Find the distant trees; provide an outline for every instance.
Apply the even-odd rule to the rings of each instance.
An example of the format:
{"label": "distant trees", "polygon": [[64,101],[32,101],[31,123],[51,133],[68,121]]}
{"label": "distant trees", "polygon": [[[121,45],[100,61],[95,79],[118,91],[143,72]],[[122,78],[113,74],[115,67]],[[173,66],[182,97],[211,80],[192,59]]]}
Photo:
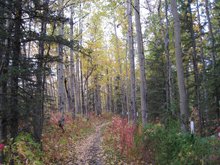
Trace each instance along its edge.
{"label": "distant trees", "polygon": [[[199,113],[199,119],[200,131],[204,133],[203,126],[208,124],[207,120],[219,105],[216,101],[219,93],[215,91],[213,86],[218,81],[210,75],[216,75],[213,62],[218,60],[213,60],[213,56],[210,50],[214,50],[212,41],[216,42],[217,36],[211,37],[210,32],[206,33],[209,23],[205,21],[211,11],[210,22],[213,26],[218,20],[215,12],[219,4],[208,2],[208,9],[207,2],[198,1],[194,2],[178,2],[163,0],[157,2],[159,3],[147,1],[140,5],[146,8],[139,8],[139,1],[110,1],[105,2],[101,1],[94,3],[98,6],[103,6],[102,11],[100,15],[103,19],[110,18],[110,22],[109,26],[113,25],[110,33],[112,36],[110,40],[111,46],[106,45],[107,51],[101,54],[108,54],[108,64],[105,68],[106,73],[100,72],[102,79],[106,76],[108,77],[106,81],[100,81],[101,91],[104,92],[101,96],[103,102],[109,111],[120,113],[124,111],[135,121],[141,117],[144,124],[146,120],[153,121],[160,118],[162,122],[166,123],[174,119],[179,120],[183,131],[187,131],[192,107],[196,108]],[[212,79],[213,85],[208,84],[208,76]],[[142,10],[146,10],[147,15],[141,15]],[[135,20],[135,26],[133,23],[132,17],[134,12]],[[208,112],[207,102],[210,106],[212,110]],[[138,111],[142,111],[142,115],[136,116]],[[135,64],[137,57],[140,65]],[[94,58],[95,53],[93,52],[90,57]],[[144,26],[142,35],[141,24]],[[102,36],[103,40],[109,37]],[[147,112],[147,119],[144,112]],[[127,51],[127,56],[123,53]],[[127,62],[127,57],[129,57],[129,62]],[[207,12],[200,13],[202,10]],[[105,25],[99,25],[100,28]],[[208,43],[207,37],[210,39]],[[122,87],[126,87],[125,91]],[[91,77],[95,76],[92,73]],[[145,89],[148,85],[148,90]]]}

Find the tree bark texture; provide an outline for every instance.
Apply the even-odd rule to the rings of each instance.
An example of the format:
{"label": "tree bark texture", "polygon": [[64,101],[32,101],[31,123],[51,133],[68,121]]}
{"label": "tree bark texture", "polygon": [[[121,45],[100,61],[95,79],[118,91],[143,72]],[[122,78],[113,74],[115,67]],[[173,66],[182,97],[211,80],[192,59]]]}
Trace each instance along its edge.
{"label": "tree bark texture", "polygon": [[132,2],[131,0],[127,0],[127,7],[128,25],[128,39],[129,55],[130,67],[130,71],[131,87],[131,109],[132,119],[134,123],[135,125],[136,123],[137,118],[136,111],[136,91],[135,74],[135,67],[134,56],[134,52],[133,31],[132,14]]}
{"label": "tree bark texture", "polygon": [[[63,56],[63,45],[59,43],[58,48],[58,53],[59,61],[57,67],[57,73],[58,89],[58,110],[63,113],[65,110],[65,94],[64,79],[65,81],[64,77],[64,73]],[[64,23],[61,22],[60,24],[59,31],[59,35],[63,37],[64,35]],[[63,0],[60,0],[58,1],[60,10],[62,10]],[[63,11],[60,11],[61,15],[63,15]]]}
{"label": "tree bark texture", "polygon": [[[75,83],[74,64],[74,55],[73,48],[71,48],[70,51],[70,88],[69,92],[70,90],[71,104],[70,102],[72,109],[72,116],[74,120],[75,118],[76,113],[75,110],[76,112],[75,103],[75,99],[76,101],[75,96],[76,96],[75,93],[76,90],[75,89],[76,86]],[[70,40],[73,40],[73,19],[74,11],[73,6],[71,6],[70,25]]]}
{"label": "tree bark texture", "polygon": [[172,12],[174,19],[174,28],[175,46],[176,63],[177,71],[177,75],[179,92],[180,104],[180,115],[181,129],[184,133],[185,132],[187,131],[188,115],[188,105],[186,91],[184,77],[184,73],[182,57],[181,43],[181,39],[180,22],[179,15],[177,9],[177,4],[176,0],[171,0],[171,4]]}
{"label": "tree bark texture", "polygon": [[135,5],[134,3],[135,11],[135,20],[136,26],[137,44],[137,48],[139,60],[140,72],[140,77],[141,83],[140,83],[141,101],[141,106],[142,118],[142,122],[143,126],[146,125],[147,121],[147,116],[148,111],[147,106],[147,88],[146,77],[145,70],[146,72],[145,63],[144,50],[143,41],[140,18],[140,4],[139,0],[135,0]]}

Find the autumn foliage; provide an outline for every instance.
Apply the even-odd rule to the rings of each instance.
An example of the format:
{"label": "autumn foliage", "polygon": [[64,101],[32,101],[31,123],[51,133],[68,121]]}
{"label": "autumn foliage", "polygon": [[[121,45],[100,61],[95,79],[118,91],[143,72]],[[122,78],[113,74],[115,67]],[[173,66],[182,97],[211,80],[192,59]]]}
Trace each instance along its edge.
{"label": "autumn foliage", "polygon": [[[50,115],[50,122],[49,120],[50,124],[57,125],[60,119],[62,118],[62,113],[60,112],[52,112]],[[64,120],[65,124],[68,124],[66,125],[71,124],[73,123],[73,119],[70,113],[67,113],[63,115],[64,116]]]}
{"label": "autumn foliage", "polygon": [[74,151],[75,142],[87,134],[92,130],[92,124],[82,118],[79,117],[75,120],[73,120],[71,115],[72,114],[68,113],[63,114],[64,120],[64,128],[65,132],[63,132],[60,128],[58,124],[60,119],[62,118],[62,113],[58,112],[54,112],[50,114],[50,118],[47,124],[48,124],[45,128],[44,133],[42,138],[43,148],[44,153],[47,153],[45,157],[44,158],[44,163],[46,164],[67,163],[64,161],[74,161],[75,157],[75,149]]}
{"label": "autumn foliage", "polygon": [[110,131],[111,133],[114,137],[114,147],[119,150],[121,154],[125,154],[127,155],[134,145],[134,135],[135,127],[132,125],[128,123],[127,119],[125,119],[118,117],[114,117],[112,121],[112,126],[111,124]]}
{"label": "autumn foliage", "polygon": [[1,152],[4,148],[4,144],[1,143],[0,146],[0,150]]}

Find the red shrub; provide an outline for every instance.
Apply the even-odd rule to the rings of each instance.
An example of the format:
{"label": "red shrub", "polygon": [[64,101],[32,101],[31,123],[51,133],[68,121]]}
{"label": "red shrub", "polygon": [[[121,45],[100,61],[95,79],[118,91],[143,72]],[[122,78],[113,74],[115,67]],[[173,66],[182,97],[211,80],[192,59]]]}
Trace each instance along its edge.
{"label": "red shrub", "polygon": [[59,120],[61,119],[62,115],[62,113],[58,112],[51,112],[50,117],[50,123],[56,125],[57,125]]}
{"label": "red shrub", "polygon": [[127,120],[128,119],[123,119],[119,117],[114,117],[112,121],[112,130],[111,128],[112,133],[115,137],[114,136],[115,142],[114,146],[118,149],[120,149],[120,151],[122,154],[124,153],[128,154],[129,150],[133,147],[134,143],[134,134],[135,128],[134,126],[129,124]]}
{"label": "red shrub", "polygon": [[5,145],[1,143],[0,146],[0,151],[2,151],[4,149]]}
{"label": "red shrub", "polygon": [[[50,123],[54,125],[58,125],[59,120],[62,118],[62,113],[60,112],[52,112],[50,115]],[[64,122],[65,124],[69,124],[73,123],[73,120],[71,114],[67,113],[65,114],[64,115]]]}

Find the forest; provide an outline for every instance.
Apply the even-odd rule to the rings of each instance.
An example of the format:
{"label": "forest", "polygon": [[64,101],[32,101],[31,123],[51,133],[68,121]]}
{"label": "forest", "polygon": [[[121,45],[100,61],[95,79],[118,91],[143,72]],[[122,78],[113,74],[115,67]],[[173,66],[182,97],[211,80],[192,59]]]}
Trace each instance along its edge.
{"label": "forest", "polygon": [[220,165],[220,0],[214,0],[47,0],[0,0],[0,165],[146,165]]}

